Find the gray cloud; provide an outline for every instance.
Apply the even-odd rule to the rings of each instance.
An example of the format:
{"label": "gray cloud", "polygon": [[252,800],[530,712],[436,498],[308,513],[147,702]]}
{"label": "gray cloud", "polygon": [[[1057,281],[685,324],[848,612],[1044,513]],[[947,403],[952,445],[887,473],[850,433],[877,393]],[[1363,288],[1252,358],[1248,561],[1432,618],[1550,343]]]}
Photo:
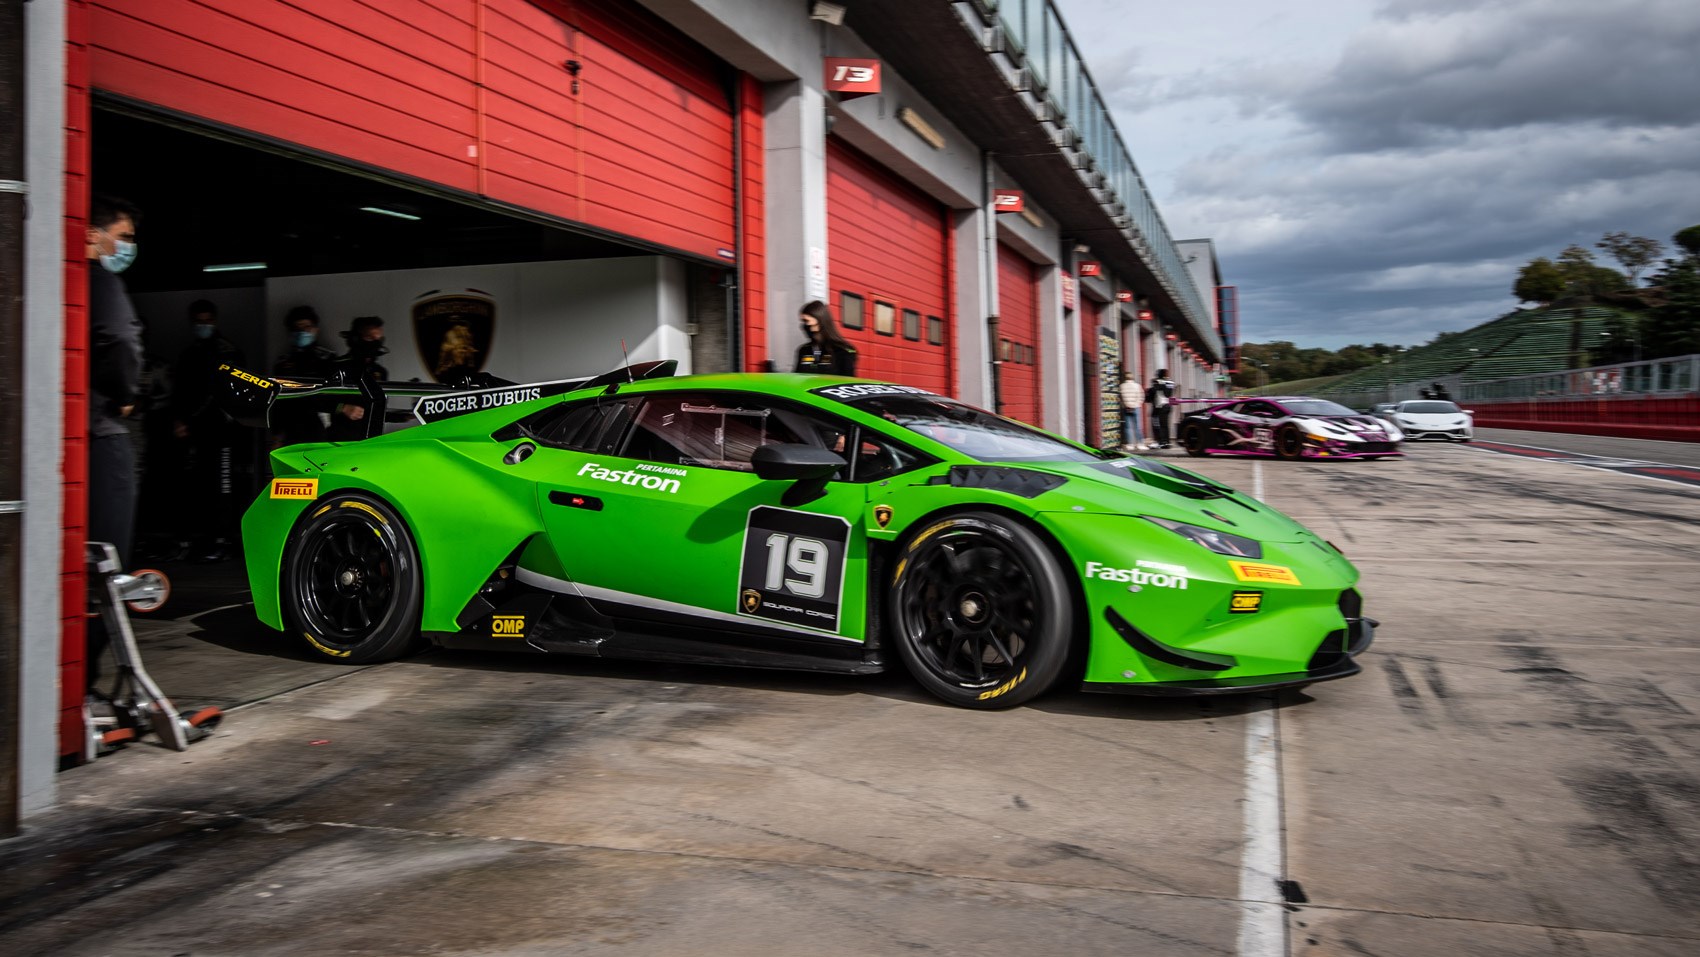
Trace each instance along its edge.
{"label": "gray cloud", "polygon": [[[1391,0],[1371,18],[1304,46],[1260,44],[1252,31],[1170,71],[1094,36],[1087,56],[1175,234],[1214,237],[1227,280],[1239,286],[1245,339],[1289,338],[1310,346],[1375,341],[1419,344],[1441,331],[1473,327],[1516,306],[1509,289],[1522,262],[1619,229],[1660,239],[1700,219],[1700,5],[1692,0],[1630,0],[1606,6],[1572,0]],[[1270,8],[1247,3],[1241,11],[1217,9],[1210,16],[1255,18]],[[1181,26],[1195,31],[1208,26],[1197,16]],[[1117,64],[1107,83],[1100,59]]]}
{"label": "gray cloud", "polygon": [[1539,123],[1592,122],[1616,126],[1686,125],[1700,120],[1700,2],[1689,0],[1629,0],[1608,4],[1578,0],[1521,0],[1488,5],[1402,3],[1385,8],[1383,17],[1354,37],[1337,64],[1291,104],[1296,116],[1339,139],[1347,148],[1365,149],[1424,142],[1454,131],[1506,128]]}

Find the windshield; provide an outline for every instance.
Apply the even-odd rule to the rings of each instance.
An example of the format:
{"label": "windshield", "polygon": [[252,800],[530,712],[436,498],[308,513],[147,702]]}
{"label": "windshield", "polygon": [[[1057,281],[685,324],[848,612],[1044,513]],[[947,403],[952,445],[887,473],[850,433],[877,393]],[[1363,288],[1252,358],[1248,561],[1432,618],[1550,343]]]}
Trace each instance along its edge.
{"label": "windshield", "polygon": [[1421,414],[1455,414],[1461,411],[1457,404],[1447,401],[1408,401],[1400,405],[1399,411],[1406,413]]}
{"label": "windshield", "polygon": [[1330,401],[1317,399],[1299,399],[1295,400],[1286,400],[1281,403],[1291,414],[1315,416],[1320,415],[1326,416],[1355,415],[1359,414],[1354,410]]}
{"label": "windshield", "polygon": [[981,461],[994,462],[1027,461],[1057,461],[1096,462],[1104,457],[1072,445],[1022,424],[943,397],[916,395],[867,397],[856,403],[857,407],[947,446],[960,453]]}

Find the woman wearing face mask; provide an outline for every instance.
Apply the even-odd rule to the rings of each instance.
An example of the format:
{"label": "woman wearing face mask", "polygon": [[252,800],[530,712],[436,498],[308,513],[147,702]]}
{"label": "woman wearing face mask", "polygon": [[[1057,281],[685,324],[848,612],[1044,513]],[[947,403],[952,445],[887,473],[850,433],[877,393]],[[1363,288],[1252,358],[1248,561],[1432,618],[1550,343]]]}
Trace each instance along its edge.
{"label": "woman wearing face mask", "polygon": [[[327,378],[332,375],[336,354],[318,342],[320,320],[312,307],[303,305],[292,308],[286,316],[283,324],[290,348],[274,362],[273,374],[285,378]],[[326,429],[318,411],[299,402],[277,403],[272,411],[273,447],[325,440]]]}
{"label": "woman wearing face mask", "polygon": [[798,349],[794,372],[854,376],[858,352],[839,332],[828,306],[817,299],[805,305],[800,311],[799,320],[807,339]]}

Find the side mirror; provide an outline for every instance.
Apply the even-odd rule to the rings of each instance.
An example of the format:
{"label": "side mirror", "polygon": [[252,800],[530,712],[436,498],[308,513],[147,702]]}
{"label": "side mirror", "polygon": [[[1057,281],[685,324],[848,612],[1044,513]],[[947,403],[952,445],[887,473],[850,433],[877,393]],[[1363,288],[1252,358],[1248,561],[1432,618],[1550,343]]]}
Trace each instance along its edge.
{"label": "side mirror", "polygon": [[806,444],[778,443],[760,446],[750,458],[757,477],[766,480],[794,480],[795,484],[784,493],[782,504],[793,507],[821,497],[828,480],[847,464],[843,459],[830,451]]}

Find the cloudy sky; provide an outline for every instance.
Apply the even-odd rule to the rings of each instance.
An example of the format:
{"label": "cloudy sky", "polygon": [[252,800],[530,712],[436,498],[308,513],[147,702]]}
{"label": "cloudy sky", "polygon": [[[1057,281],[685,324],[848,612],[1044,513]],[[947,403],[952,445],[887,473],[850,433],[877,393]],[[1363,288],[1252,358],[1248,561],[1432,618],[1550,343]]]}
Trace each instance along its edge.
{"label": "cloudy sky", "polygon": [[1174,237],[1215,239],[1226,281],[1239,286],[1244,341],[1288,339],[1305,346],[1336,347],[1353,342],[1424,343],[1441,331],[1470,328],[1516,306],[1509,288],[1523,262],[1620,230],[1661,240],[1700,220],[1700,0],[1322,0],[1272,4],[1259,0],[1056,0]]}

